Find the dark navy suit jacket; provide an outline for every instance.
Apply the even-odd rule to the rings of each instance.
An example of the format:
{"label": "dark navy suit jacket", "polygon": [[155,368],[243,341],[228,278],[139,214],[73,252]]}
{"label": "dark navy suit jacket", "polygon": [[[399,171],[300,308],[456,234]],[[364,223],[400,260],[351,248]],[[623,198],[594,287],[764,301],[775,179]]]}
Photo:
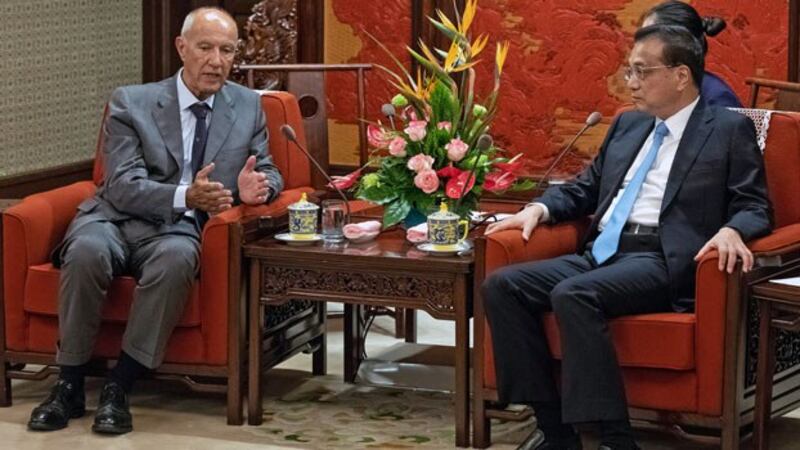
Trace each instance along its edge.
{"label": "dark navy suit jacket", "polygon": [[[696,263],[692,259],[702,246],[724,226],[736,229],[745,241],[768,234],[772,226],[762,155],[757,145],[754,125],[748,117],[724,108],[710,106],[701,98],[691,116],[678,147],[665,190],[659,218],[660,240],[671,282],[673,303],[678,310],[691,308],[694,291]],[[612,125],[596,158],[573,182],[549,188],[537,201],[546,205],[553,221],[560,222],[594,214],[594,219],[579,251],[597,236],[597,225],[619,189],[626,173],[654,126],[654,116],[631,110],[618,116]]]}
{"label": "dark navy suit jacket", "polygon": [[742,105],[737,96],[726,82],[716,75],[710,72],[705,72],[701,86],[701,94],[709,106],[710,105],[725,107],[732,107],[741,108]]}

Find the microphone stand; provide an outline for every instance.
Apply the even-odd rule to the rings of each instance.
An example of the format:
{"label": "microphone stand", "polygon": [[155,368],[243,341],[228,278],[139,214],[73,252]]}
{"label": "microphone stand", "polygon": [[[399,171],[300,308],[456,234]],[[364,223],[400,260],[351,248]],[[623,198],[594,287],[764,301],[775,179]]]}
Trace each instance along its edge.
{"label": "microphone stand", "polygon": [[349,202],[343,191],[337,187],[332,179],[325,171],[316,159],[309,153],[307,149],[298,142],[294,129],[289,124],[283,124],[280,129],[285,138],[295,145],[313,164],[316,168],[325,178],[329,182],[329,186],[333,187],[344,202],[346,210],[345,222],[350,223],[351,212]]}

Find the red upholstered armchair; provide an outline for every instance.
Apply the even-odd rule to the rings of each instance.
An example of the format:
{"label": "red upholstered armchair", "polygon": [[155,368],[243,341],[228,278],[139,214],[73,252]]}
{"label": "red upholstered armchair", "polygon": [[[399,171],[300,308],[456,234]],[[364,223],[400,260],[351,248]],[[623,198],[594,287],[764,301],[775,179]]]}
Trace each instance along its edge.
{"label": "red upholstered armchair", "polygon": [[[772,234],[749,244],[757,259],[758,268],[746,275],[738,270],[730,275],[718,271],[716,255],[708,255],[697,266],[696,309],[694,313],[667,313],[632,316],[613,320],[610,326],[623,374],[632,419],[661,425],[686,436],[685,427],[691,427],[696,439],[721,442],[722,449],[737,449],[741,436],[749,432],[753,410],[756,338],[755,311],[748,299],[749,286],[800,264],[800,202],[797,198],[800,188],[800,114],[780,112],[772,115],[764,155],[770,196],[774,207],[775,229]],[[574,251],[587,225],[586,221],[539,227],[527,244],[523,243],[519,231],[501,232],[479,240],[476,251],[476,287],[494,270],[505,265],[524,261],[549,258]],[[480,290],[476,289],[474,310],[475,324],[474,397],[474,447],[483,448],[490,444],[490,417],[509,417],[491,406],[497,401],[496,381],[490,330],[485,318]],[[789,357],[776,372],[773,410],[776,414],[797,406],[800,396],[800,367],[796,357]],[[557,360],[561,351],[558,329],[551,313],[543,318],[551,352]],[[785,344],[797,343],[797,336],[787,338]]]}
{"label": "red upholstered armchair", "polygon": [[[243,306],[240,287],[242,278],[240,245],[245,233],[245,223],[255,223],[252,219],[264,216],[278,217],[284,215],[288,205],[298,200],[302,192],[312,192],[309,161],[288,143],[279,131],[281,124],[290,123],[297,131],[298,139],[304,143],[305,139],[300,111],[295,97],[285,92],[262,93],[262,105],[266,114],[270,135],[270,151],[285,180],[285,189],[273,203],[257,207],[239,206],[211,218],[203,231],[200,272],[182,317],[169,341],[163,366],[156,371],[156,376],[179,378],[198,391],[227,392],[228,424],[242,424],[242,397],[244,329]],[[62,238],[81,201],[92,195],[103,179],[102,149],[103,134],[98,140],[93,179],[27,197],[20,203],[4,212],[2,226],[2,268],[4,287],[0,301],[0,405],[11,405],[11,378],[43,379],[56,370],[51,367],[38,371],[23,370],[26,363],[54,365],[58,325],[57,309],[59,271],[50,264],[50,252]],[[99,361],[118,357],[125,322],[131,305],[134,279],[121,276],[112,282],[103,314],[104,319],[94,352]]]}

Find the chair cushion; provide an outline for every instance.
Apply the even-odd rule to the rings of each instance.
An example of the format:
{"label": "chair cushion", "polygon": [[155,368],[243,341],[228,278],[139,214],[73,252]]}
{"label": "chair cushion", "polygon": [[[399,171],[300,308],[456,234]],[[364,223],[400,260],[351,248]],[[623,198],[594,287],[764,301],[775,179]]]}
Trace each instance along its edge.
{"label": "chair cushion", "polygon": [[[29,267],[26,281],[23,307],[27,313],[39,315],[54,316],[58,315],[59,270],[49,263]],[[133,300],[133,293],[136,283],[132,277],[125,276],[116,278],[112,281],[102,313],[103,321],[109,323],[126,323]],[[200,313],[197,283],[195,283],[183,314],[177,325],[179,327],[195,327],[200,325]]]}
{"label": "chair cushion", "polygon": [[[620,365],[624,367],[656,368],[678,370],[689,370],[695,368],[695,327],[696,319],[694,314],[674,313],[657,313],[621,317],[610,322],[610,328]],[[543,321],[551,352],[556,358],[561,359],[562,351],[557,322],[553,313],[544,314]]]}

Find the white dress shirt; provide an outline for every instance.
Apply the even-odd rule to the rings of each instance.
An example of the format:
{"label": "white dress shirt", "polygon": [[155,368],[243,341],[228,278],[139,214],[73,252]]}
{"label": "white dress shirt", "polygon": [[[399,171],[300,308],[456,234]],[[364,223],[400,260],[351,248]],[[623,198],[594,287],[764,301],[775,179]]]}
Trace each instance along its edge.
{"label": "white dress shirt", "polygon": [[[652,167],[648,172],[638,194],[627,222],[647,226],[658,226],[661,206],[670,171],[680,142],[689,120],[699,100],[699,95],[694,101],[664,121],[669,131],[668,135],[664,139]],[[599,223],[599,230],[603,229],[610,219],[611,215],[625,188],[631,180],[644,159],[654,139],[655,128],[662,120],[656,119],[655,126],[643,144],[625,176],[623,182],[611,204],[605,212]],[[542,206],[545,211],[541,221],[549,221],[550,217],[548,208],[543,203],[535,202],[535,204]]]}
{"label": "white dress shirt", "polygon": [[[181,123],[181,127],[183,147],[183,168],[180,181],[173,198],[173,206],[176,212],[185,212],[187,216],[194,216],[194,210],[187,210],[186,201],[186,192],[193,181],[192,176],[192,148],[195,135],[196,121],[196,117],[189,108],[196,103],[200,102],[184,83],[182,79],[183,69],[181,69],[177,76],[177,91]],[[215,94],[202,101],[213,111]],[[206,118],[206,125],[208,130],[212,114],[208,114]]]}

